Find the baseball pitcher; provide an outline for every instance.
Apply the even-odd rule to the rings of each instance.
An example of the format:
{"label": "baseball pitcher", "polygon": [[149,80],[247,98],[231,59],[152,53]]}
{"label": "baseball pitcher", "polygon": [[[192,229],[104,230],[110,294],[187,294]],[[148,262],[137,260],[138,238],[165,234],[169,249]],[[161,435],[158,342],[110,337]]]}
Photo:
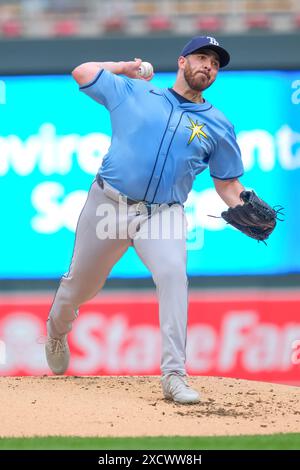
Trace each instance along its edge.
{"label": "baseball pitcher", "polygon": [[70,354],[67,337],[78,314],[80,305],[94,297],[104,284],[112,268],[129,247],[133,246],[140,258],[150,271],[157,289],[162,346],[161,357],[161,381],[164,397],[179,403],[195,403],[199,401],[199,393],[188,386],[185,367],[188,299],[188,284],[186,270],[186,222],[184,206],[196,175],[208,168],[218,194],[230,208],[221,215],[224,219],[248,235],[259,240],[265,240],[275,228],[277,213],[251,191],[246,191],[239,180],[243,173],[243,165],[233,126],[224,115],[203,97],[203,91],[212,85],[218,76],[218,71],[229,63],[230,55],[213,37],[197,36],[185,45],[179,56],[177,76],[172,88],[161,89],[151,83],[153,72],[152,65],[143,67],[141,59],[125,62],[94,62],[84,63],[75,68],[72,74],[82,92],[106,108],[110,114],[112,129],[111,145],[95,178],[78,221],[73,255],[68,273],[63,276],[53,302],[47,324],[46,358],[53,374],[63,374],[68,368]]}

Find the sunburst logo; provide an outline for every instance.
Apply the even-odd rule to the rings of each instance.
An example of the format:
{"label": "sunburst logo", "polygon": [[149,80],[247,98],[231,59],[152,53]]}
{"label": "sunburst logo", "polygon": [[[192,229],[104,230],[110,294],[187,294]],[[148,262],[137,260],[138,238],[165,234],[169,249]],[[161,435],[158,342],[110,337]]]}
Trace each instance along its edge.
{"label": "sunburst logo", "polygon": [[203,137],[207,139],[208,137],[203,130],[202,130],[205,125],[206,124],[198,124],[198,121],[194,122],[188,115],[188,118],[190,122],[191,125],[189,126],[184,126],[191,130],[191,134],[188,143],[189,144],[193,141],[196,136],[201,143],[201,137]]}

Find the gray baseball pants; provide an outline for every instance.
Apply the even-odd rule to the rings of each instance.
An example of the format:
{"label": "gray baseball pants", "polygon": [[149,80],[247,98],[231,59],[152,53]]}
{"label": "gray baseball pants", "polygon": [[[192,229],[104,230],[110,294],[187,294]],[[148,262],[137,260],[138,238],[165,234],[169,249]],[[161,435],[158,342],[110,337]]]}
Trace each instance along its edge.
{"label": "gray baseball pants", "polygon": [[116,190],[106,183],[102,189],[95,180],[90,189],[87,200],[79,218],[77,226],[74,249],[69,271],[62,278],[51,308],[47,323],[48,335],[54,338],[59,338],[71,331],[73,321],[76,319],[80,305],[93,298],[103,286],[112,268],[130,246],[134,247],[139,257],[151,272],[156,287],[159,303],[159,316],[162,344],[161,371],[163,375],[173,372],[185,374],[187,318],[188,294],[188,285],[186,271],[186,220],[183,207],[179,205],[155,205],[150,218],[145,206],[139,204],[127,205]]}

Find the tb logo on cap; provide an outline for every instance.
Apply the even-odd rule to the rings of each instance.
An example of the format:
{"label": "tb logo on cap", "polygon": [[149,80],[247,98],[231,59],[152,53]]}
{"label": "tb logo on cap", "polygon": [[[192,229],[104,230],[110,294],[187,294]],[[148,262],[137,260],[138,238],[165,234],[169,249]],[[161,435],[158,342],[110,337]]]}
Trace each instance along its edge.
{"label": "tb logo on cap", "polygon": [[209,39],[210,44],[216,45],[218,46],[219,44],[215,38],[211,37],[207,37],[207,39]]}

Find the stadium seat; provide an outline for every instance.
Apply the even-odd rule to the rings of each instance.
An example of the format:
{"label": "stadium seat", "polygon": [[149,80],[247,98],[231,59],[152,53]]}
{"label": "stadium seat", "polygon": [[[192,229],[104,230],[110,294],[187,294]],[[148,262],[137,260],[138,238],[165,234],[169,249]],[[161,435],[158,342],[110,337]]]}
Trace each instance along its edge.
{"label": "stadium seat", "polygon": [[107,18],[103,23],[103,28],[105,32],[120,32],[125,30],[126,28],[126,22],[124,17],[122,16],[115,16],[113,17]]}
{"label": "stadium seat", "polygon": [[300,14],[296,15],[294,19],[294,23],[295,27],[299,29],[300,27]]}
{"label": "stadium seat", "polygon": [[215,16],[201,16],[197,18],[196,22],[196,26],[197,30],[202,31],[211,32],[218,31],[223,28],[221,27],[223,26],[222,21],[219,17]]}
{"label": "stadium seat", "polygon": [[260,15],[253,15],[246,17],[245,22],[246,25],[248,29],[257,30],[270,29],[271,25],[270,18],[269,16],[262,14],[258,14]]}
{"label": "stadium seat", "polygon": [[4,37],[18,37],[22,36],[23,32],[23,30],[21,22],[16,19],[11,19],[4,21],[0,26],[0,28],[1,32]]}
{"label": "stadium seat", "polygon": [[168,17],[161,15],[154,15],[156,16],[151,16],[147,21],[147,26],[150,32],[158,32],[169,31],[171,30],[173,26],[171,21]]}
{"label": "stadium seat", "polygon": [[79,31],[78,24],[75,20],[69,19],[64,19],[66,20],[61,20],[57,21],[54,25],[54,35],[57,36],[73,36],[77,35]]}

